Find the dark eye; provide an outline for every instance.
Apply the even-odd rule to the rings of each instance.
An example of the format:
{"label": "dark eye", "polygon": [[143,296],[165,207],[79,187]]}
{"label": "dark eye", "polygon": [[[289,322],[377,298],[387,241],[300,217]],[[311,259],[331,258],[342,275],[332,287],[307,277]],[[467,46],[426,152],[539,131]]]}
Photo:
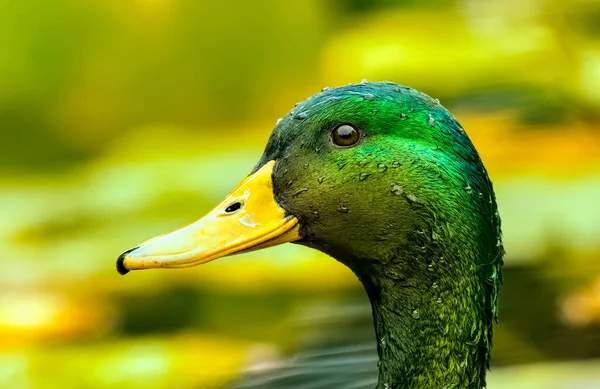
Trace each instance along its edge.
{"label": "dark eye", "polygon": [[240,209],[241,205],[241,203],[240,202],[236,202],[228,206],[225,210],[226,213],[232,213]]}
{"label": "dark eye", "polygon": [[355,145],[360,139],[360,134],[358,130],[350,125],[344,124],[335,128],[332,132],[331,138],[334,144],[338,146],[345,147],[349,147]]}

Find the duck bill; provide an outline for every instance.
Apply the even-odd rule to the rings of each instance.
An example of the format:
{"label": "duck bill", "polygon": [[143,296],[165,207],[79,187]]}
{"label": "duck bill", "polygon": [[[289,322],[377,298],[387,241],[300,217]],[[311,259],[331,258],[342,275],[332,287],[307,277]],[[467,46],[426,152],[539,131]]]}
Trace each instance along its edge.
{"label": "duck bill", "polygon": [[175,231],[159,236],[123,253],[117,261],[117,269],[120,274],[125,274],[131,270],[154,268],[178,268],[189,267],[208,262],[226,256],[265,248],[300,239],[298,218],[288,214],[276,203],[273,191],[272,174],[275,161],[271,161],[253,174],[247,177],[220,203],[204,217],[195,222]]}

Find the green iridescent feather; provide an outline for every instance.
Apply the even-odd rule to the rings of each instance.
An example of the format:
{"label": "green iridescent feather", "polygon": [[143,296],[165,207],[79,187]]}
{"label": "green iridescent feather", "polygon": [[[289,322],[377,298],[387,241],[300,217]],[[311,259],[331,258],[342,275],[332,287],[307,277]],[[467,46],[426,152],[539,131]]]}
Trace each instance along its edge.
{"label": "green iridescent feather", "polygon": [[[380,358],[379,388],[481,388],[485,386],[485,372],[489,366],[493,323],[497,318],[497,295],[500,282],[503,252],[499,217],[491,182],[476,150],[465,132],[451,114],[435,100],[415,90],[390,83],[367,83],[325,90],[301,103],[278,123],[254,172],[271,159],[277,161],[273,175],[274,190],[278,203],[288,212],[299,218],[304,238],[300,243],[327,253],[349,267],[363,283],[371,301]],[[355,147],[337,148],[330,139],[332,129],[344,122],[358,128],[363,137]]]}

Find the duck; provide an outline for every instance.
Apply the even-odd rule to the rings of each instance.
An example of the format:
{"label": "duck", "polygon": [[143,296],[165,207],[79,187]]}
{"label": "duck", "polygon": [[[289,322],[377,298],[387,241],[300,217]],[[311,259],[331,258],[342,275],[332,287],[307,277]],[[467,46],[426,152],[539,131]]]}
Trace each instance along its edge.
{"label": "duck", "polygon": [[450,112],[436,99],[414,89],[391,82],[364,82],[325,89],[297,105],[277,122],[258,162],[244,179],[208,214],[189,225],[149,240],[122,253],[117,259],[117,270],[122,275],[137,269],[191,267],[223,257],[290,243],[299,244],[321,251],[349,268],[363,285],[371,305],[378,359],[378,389],[457,388],[481,389],[485,387],[490,364],[493,329],[498,317],[498,298],[504,254],[500,218],[492,183],[477,151],[466,132]]}

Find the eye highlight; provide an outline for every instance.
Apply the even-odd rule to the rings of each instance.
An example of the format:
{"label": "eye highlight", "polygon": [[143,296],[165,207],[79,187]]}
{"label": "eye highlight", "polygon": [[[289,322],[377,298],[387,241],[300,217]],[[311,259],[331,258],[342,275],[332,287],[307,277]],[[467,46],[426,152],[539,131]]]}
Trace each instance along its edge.
{"label": "eye highlight", "polygon": [[331,141],[336,145],[342,147],[350,147],[358,143],[360,139],[360,134],[358,130],[354,127],[348,124],[342,124],[333,129],[331,136]]}

